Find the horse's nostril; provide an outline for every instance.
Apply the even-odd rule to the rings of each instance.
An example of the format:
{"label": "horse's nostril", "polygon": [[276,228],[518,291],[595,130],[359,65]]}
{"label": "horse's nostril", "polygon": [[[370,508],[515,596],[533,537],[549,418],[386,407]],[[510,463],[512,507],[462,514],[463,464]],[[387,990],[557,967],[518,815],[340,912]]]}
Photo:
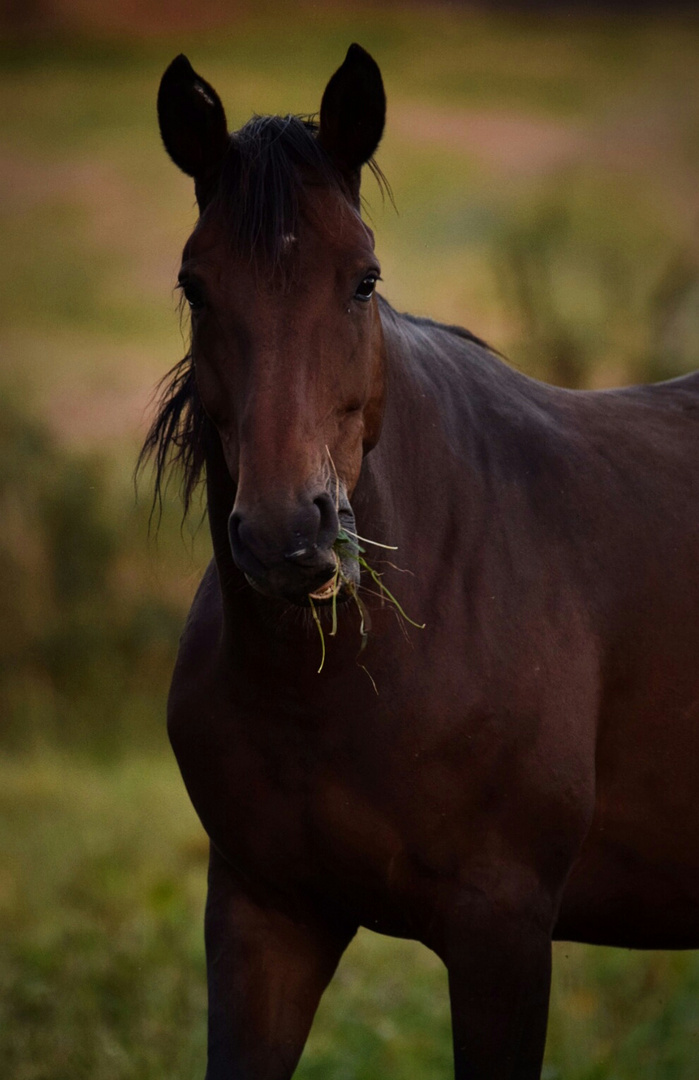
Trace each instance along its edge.
{"label": "horse's nostril", "polygon": [[333,498],[322,491],[316,498],[298,501],[290,506],[275,506],[267,513],[246,513],[244,509],[237,509],[230,514],[228,528],[231,552],[239,568],[249,575],[260,578],[282,563],[304,572],[314,570],[331,561],[329,551],[337,536],[339,524]]}
{"label": "horse's nostril", "polygon": [[265,568],[256,551],[254,551],[249,538],[246,534],[246,529],[241,515],[237,511],[230,514],[228,523],[229,543],[234,560],[240,569],[254,577],[260,576],[264,573]]}
{"label": "horse's nostril", "polygon": [[234,512],[230,514],[228,522],[228,531],[231,548],[234,554],[240,547],[239,529],[240,521],[240,516]]}
{"label": "horse's nostril", "polygon": [[317,544],[319,548],[331,547],[337,536],[339,529],[339,519],[334,499],[329,492],[323,492],[314,499],[314,504],[318,510],[320,517],[318,529]]}

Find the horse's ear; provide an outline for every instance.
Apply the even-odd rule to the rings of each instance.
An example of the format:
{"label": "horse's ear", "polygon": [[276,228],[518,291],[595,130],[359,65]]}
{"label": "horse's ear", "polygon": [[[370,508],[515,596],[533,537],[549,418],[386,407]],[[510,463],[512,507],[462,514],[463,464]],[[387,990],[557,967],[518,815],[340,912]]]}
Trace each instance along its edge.
{"label": "horse's ear", "polygon": [[158,92],[157,106],[160,131],[165,148],[176,165],[188,175],[194,178],[200,203],[200,191],[205,189],[220,168],[229,140],[225,114],[221,101],[213,88],[194,71],[187,58],[182,54],[174,59],[163,75]]}
{"label": "horse's ear", "polygon": [[386,99],[379,67],[370,55],[357,44],[351,44],[343,63],[330,79],[323,95],[320,112],[319,141],[340,169],[346,174],[357,175],[362,165],[370,159],[378,147],[384,129],[386,106]]}

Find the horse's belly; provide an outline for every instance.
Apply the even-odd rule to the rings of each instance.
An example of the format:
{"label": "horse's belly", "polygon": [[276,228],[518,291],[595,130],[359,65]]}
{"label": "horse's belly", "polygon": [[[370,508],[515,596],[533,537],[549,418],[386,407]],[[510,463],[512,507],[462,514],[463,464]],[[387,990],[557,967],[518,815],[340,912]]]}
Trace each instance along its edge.
{"label": "horse's belly", "polygon": [[633,853],[617,851],[611,844],[588,848],[576,863],[566,888],[554,934],[554,939],[633,948],[699,948],[699,873],[695,858],[691,866],[682,867],[666,864],[649,865],[638,860]]}
{"label": "horse's belly", "polygon": [[629,711],[602,732],[597,757],[596,808],[591,828],[567,882],[555,937],[611,945],[648,948],[699,948],[699,719],[695,704],[684,708],[652,711],[639,707],[635,719]]}

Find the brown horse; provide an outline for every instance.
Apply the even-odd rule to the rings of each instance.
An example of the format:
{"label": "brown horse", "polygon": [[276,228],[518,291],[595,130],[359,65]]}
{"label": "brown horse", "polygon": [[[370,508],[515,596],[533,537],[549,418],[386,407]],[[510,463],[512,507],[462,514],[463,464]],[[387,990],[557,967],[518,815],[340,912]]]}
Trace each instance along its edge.
{"label": "brown horse", "polygon": [[[163,76],[158,102],[162,138],[172,159],[194,179],[201,218],[185,247],[179,282],[192,311],[192,352],[172,373],[144,452],[155,451],[159,477],[173,455],[185,468],[185,500],[205,468],[214,558],[198,590],[181,644],[169,702],[169,733],[190,795],[211,840],[206,936],[210,1003],[208,1080],[286,1080],[294,1071],[322,992],[357,927],[421,940],[448,966],[457,1080],[532,1080],[539,1078],[546,1031],[552,938],[649,948],[699,946],[699,376],[609,392],[572,392],[526,379],[467,331],[396,313],[374,290],[381,273],[372,234],[359,215],[359,173],[375,152],[384,126],[385,100],[379,68],[354,44],[325,90],[318,121],[259,116],[230,136],[218,95],[180,55]],[[382,585],[426,628],[405,625]],[[358,536],[399,548],[398,557],[363,542]],[[321,673],[319,626],[328,648]]]}

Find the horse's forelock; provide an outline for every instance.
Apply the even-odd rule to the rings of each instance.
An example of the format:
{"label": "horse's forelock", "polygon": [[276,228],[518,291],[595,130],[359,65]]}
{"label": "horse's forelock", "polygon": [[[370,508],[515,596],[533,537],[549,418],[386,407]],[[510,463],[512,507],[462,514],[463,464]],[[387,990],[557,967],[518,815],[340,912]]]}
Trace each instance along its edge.
{"label": "horse's forelock", "polygon": [[254,116],[242,129],[231,136],[228,152],[224,160],[212,209],[223,218],[225,230],[236,253],[266,267],[278,267],[288,247],[288,237],[296,235],[303,192],[309,181],[344,191],[344,180],[316,138],[318,127],[313,117],[285,116]]}

